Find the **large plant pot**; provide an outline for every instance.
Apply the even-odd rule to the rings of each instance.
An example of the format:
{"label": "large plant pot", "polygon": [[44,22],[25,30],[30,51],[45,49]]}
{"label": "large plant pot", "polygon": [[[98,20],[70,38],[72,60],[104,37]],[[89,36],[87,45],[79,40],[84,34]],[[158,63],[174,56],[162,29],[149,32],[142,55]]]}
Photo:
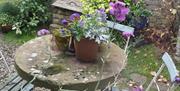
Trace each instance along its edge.
{"label": "large plant pot", "polygon": [[77,59],[83,62],[95,62],[97,59],[98,52],[98,48],[99,48],[97,43],[93,40],[90,40],[86,38],[81,39],[80,41],[76,41],[75,39],[74,43],[75,49],[75,54]]}

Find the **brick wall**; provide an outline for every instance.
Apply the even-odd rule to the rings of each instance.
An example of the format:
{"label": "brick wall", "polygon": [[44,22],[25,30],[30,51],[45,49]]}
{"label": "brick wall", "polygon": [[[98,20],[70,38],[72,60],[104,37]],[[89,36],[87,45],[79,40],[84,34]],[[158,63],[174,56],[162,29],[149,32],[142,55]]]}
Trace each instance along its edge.
{"label": "brick wall", "polygon": [[58,29],[61,25],[60,23],[62,19],[69,19],[69,16],[73,13],[77,12],[81,12],[81,3],[78,2],[78,0],[67,0],[69,1],[65,0],[55,0],[57,1],[53,3],[52,6],[53,17],[52,24],[50,26],[50,30],[53,31],[54,29]]}

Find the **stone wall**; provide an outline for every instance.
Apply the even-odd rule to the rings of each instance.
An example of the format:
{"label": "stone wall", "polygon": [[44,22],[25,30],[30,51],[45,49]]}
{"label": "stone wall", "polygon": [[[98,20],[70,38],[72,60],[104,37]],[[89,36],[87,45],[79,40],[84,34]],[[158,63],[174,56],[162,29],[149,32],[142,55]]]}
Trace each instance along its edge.
{"label": "stone wall", "polygon": [[61,20],[64,19],[68,19],[69,17],[74,11],[72,11],[64,9],[56,8],[54,6],[53,11],[53,16],[52,20],[53,18],[52,23],[50,26],[50,30],[58,29],[61,25]]}
{"label": "stone wall", "polygon": [[79,0],[67,0],[69,1],[65,0],[55,0],[57,1],[53,3],[52,6],[53,17],[52,24],[50,26],[50,30],[53,31],[55,29],[59,29],[57,28],[61,27],[61,20],[64,19],[69,19],[69,16],[73,13],[77,12],[81,12],[81,4],[77,1]]}
{"label": "stone wall", "polygon": [[176,11],[176,17],[173,25],[173,29],[174,31],[178,31],[180,24],[180,0],[173,0],[173,7]]}
{"label": "stone wall", "polygon": [[150,22],[149,27],[152,28],[162,29],[166,29],[170,30],[174,21],[175,17],[176,16],[172,14],[171,9],[173,9],[172,2],[174,0],[145,0],[146,8],[152,12],[152,16],[150,16],[150,20],[149,20]]}

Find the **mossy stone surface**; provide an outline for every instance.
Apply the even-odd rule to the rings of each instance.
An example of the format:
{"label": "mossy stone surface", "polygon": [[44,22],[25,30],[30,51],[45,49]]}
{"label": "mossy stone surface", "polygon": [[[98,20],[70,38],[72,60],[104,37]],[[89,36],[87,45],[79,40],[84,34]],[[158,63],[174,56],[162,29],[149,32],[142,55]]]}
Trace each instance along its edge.
{"label": "mossy stone surface", "polygon": [[[112,42],[109,46],[107,45],[102,44],[99,51],[98,57],[99,61],[95,63],[83,63],[79,61],[73,56],[69,56],[60,51],[54,51],[49,48],[53,48],[52,41],[52,35],[49,35],[41,37],[31,40],[23,45],[19,48],[17,50],[15,54],[15,61],[16,65],[15,65],[20,76],[25,79],[30,80],[31,80],[33,75],[31,74],[34,70],[34,68],[38,72],[40,72],[38,77],[37,78],[34,82],[36,86],[42,86],[57,91],[60,85],[64,89],[79,90],[83,90],[88,89],[88,91],[93,91],[97,83],[100,76],[102,74],[102,78],[100,83],[99,88],[103,88],[107,86],[109,82],[112,82],[114,78],[114,74],[116,74],[120,71],[125,67],[126,59],[126,55],[124,54],[124,50],[123,50],[114,44]],[[104,66],[103,72],[101,73],[102,63],[103,62],[99,59],[103,59],[105,61]],[[42,70],[46,70],[48,72],[45,74],[43,74]],[[50,71],[54,71],[56,73],[54,73]],[[51,69],[55,69],[55,71],[53,70]],[[61,66],[56,66],[59,65]]]}

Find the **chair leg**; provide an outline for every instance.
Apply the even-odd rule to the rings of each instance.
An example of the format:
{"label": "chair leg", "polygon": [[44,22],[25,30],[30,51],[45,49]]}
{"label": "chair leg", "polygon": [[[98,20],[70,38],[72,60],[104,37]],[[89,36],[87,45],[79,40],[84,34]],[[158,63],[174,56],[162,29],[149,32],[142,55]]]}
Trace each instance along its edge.
{"label": "chair leg", "polygon": [[1,55],[0,60],[4,60],[3,61],[7,68],[10,74],[11,72],[10,67],[9,67],[5,58],[2,52],[1,51],[0,49],[0,57]]}
{"label": "chair leg", "polygon": [[113,87],[115,86],[111,87],[109,88],[111,89],[105,89],[107,90],[101,89],[101,91],[119,91],[121,90],[117,87]]}
{"label": "chair leg", "polygon": [[113,87],[112,86],[111,91],[119,91],[121,90],[117,87]]}
{"label": "chair leg", "polygon": [[160,91],[160,89],[156,81],[154,79],[154,82],[156,86],[158,91]]}
{"label": "chair leg", "polygon": [[173,83],[169,89],[166,91],[174,91],[175,89],[175,84]]}
{"label": "chair leg", "polygon": [[159,75],[161,73],[165,66],[165,64],[163,63],[156,74],[151,81],[149,85],[145,91],[149,91],[150,89],[150,88]]}

